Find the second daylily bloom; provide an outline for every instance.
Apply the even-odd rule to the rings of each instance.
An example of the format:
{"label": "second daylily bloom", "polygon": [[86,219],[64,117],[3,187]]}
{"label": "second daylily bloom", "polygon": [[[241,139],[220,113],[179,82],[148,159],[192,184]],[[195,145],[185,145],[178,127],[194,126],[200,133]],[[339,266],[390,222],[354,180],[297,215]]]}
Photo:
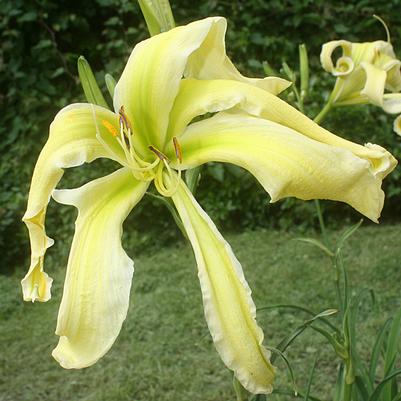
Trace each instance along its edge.
{"label": "second daylily bloom", "polygon": [[[337,79],[329,101],[333,105],[344,105],[370,103],[383,108],[387,113],[401,113],[401,74],[400,69],[401,61],[397,59],[390,41],[378,41],[362,43],[352,43],[345,40],[335,40],[323,45],[320,57],[323,68],[328,72],[333,74]],[[334,62],[332,55],[339,47],[342,51],[342,55]],[[392,93],[385,93],[386,90]]]}
{"label": "second daylily bloom", "polygon": [[[64,368],[82,368],[93,364],[109,350],[116,338],[127,313],[134,264],[121,247],[122,223],[153,182],[159,194],[172,199],[193,248],[197,262],[206,320],[216,348],[227,367],[231,369],[244,387],[254,393],[269,393],[272,389],[274,369],[269,360],[269,352],[263,345],[263,333],[256,321],[256,309],[240,264],[227,243],[181,179],[181,171],[211,161],[229,162],[250,170],[270,195],[272,202],[290,196],[306,199],[320,198],[346,202],[372,220],[377,221],[383,205],[382,179],[395,167],[396,161],[384,148],[370,144],[361,146],[340,138],[323,129],[275,95],[288,86],[287,82],[276,78],[252,79],[243,77],[226,56],[224,40],[226,25],[225,18],[215,17],[178,27],[139,43],[134,49],[115,89],[114,112],[91,104],[73,104],[60,111],[51,125],[49,138],[40,155],[33,175],[27,210],[24,217],[30,233],[32,251],[31,266],[22,283],[24,299],[28,301],[48,301],[52,281],[43,269],[45,250],[54,242],[46,236],[44,224],[47,205],[51,194],[57,202],[76,206],[79,211],[68,266],[56,332],[61,339],[52,354]],[[112,174],[72,190],[55,190],[65,168],[77,166],[101,157],[114,159],[123,166]]]}
{"label": "second daylily bloom", "polygon": [[400,136],[401,136],[401,115],[399,115],[394,121],[393,125],[393,129],[396,134]]}

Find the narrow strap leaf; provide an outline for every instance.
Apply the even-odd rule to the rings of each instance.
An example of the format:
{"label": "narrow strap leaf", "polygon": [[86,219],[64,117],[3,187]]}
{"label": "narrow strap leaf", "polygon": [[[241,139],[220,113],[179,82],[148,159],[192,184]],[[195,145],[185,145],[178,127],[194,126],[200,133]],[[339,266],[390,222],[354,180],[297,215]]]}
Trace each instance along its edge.
{"label": "narrow strap leaf", "polygon": [[316,357],[313,364],[312,369],[311,369],[308,381],[307,388],[304,398],[304,401],[309,401],[311,400],[310,395],[310,391],[312,382],[315,369],[317,362],[317,357]]}
{"label": "narrow strap leaf", "polygon": [[380,355],[386,336],[387,331],[393,319],[389,318],[382,326],[380,329],[375,341],[373,348],[371,357],[369,373],[371,381],[374,382],[377,368],[378,366],[378,362]]}
{"label": "narrow strap leaf", "polygon": [[341,249],[348,238],[352,236],[362,224],[363,223],[363,219],[362,218],[359,222],[345,230],[341,236],[340,237],[337,243],[337,249],[336,253],[338,253]]}
{"label": "narrow strap leaf", "polygon": [[114,95],[115,85],[116,87],[116,81],[113,77],[112,75],[107,73],[105,76],[105,83],[111,98],[113,99]]}
{"label": "narrow strap leaf", "polygon": [[[291,396],[294,398],[304,398],[304,394],[300,392],[296,393],[295,393],[292,391],[281,389],[274,389],[272,393],[272,394],[285,395]],[[309,395],[309,401],[323,401],[323,400],[317,397]]]}
{"label": "narrow strap leaf", "polygon": [[282,359],[286,365],[289,373],[294,391],[295,394],[298,394],[295,378],[294,372],[290,363],[285,354],[278,349],[273,347],[265,347],[268,349],[282,358]]}
{"label": "narrow strap leaf", "polygon": [[97,83],[91,68],[88,62],[84,56],[80,56],[77,63],[78,67],[78,72],[81,84],[86,98],[88,102],[109,109],[109,107],[103,96],[99,87]]}
{"label": "narrow strap leaf", "polygon": [[397,369],[387,376],[380,382],[371,396],[368,401],[378,401],[382,391],[383,390],[388,382],[397,376],[401,374],[401,369]]}
{"label": "narrow strap leaf", "polygon": [[171,29],[175,26],[174,20],[170,5],[168,0],[138,0],[139,4],[149,31],[150,35],[153,36]]}
{"label": "narrow strap leaf", "polygon": [[[339,333],[339,331],[334,324],[332,324],[327,318],[326,320],[324,316],[328,316],[333,314],[337,312],[337,310],[333,309],[329,309],[318,314],[317,314],[313,311],[305,307],[300,306],[291,304],[279,304],[275,305],[271,305],[258,308],[257,309],[258,312],[265,310],[280,308],[287,308],[292,309],[299,310],[308,314],[314,317],[318,316],[320,321],[324,323],[330,327],[332,329],[338,333]],[[312,321],[314,320],[313,318]]]}
{"label": "narrow strap leaf", "polygon": [[320,249],[329,256],[332,257],[334,257],[335,256],[333,252],[327,248],[324,244],[317,240],[312,238],[294,238],[294,240],[311,244],[319,248]]}

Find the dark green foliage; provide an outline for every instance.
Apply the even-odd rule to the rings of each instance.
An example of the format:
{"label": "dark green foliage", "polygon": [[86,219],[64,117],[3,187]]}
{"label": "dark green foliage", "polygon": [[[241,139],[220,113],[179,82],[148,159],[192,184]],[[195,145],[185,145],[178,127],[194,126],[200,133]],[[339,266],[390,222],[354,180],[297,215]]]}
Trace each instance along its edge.
{"label": "dark green foliage", "polygon": [[[2,0],[0,10],[0,137],[1,162],[0,167],[0,248],[2,252],[0,272],[9,272],[17,265],[26,264],[29,250],[26,232],[20,220],[25,208],[30,179],[36,159],[47,137],[49,124],[58,110],[70,103],[85,100],[77,80],[76,61],[82,53],[90,63],[105,94],[104,74],[109,72],[117,79],[134,44],[148,36],[145,24],[135,0],[97,0],[58,2],[47,0],[30,1],[18,0]],[[212,15],[223,15],[229,19],[227,46],[229,54],[244,73],[256,76],[263,76],[262,61],[266,60],[278,70],[283,59],[294,69],[298,68],[298,43],[307,43],[311,64],[312,92],[304,107],[311,117],[318,112],[334,81],[332,77],[322,72],[319,62],[320,45],[326,41],[342,37],[352,40],[373,40],[386,37],[383,28],[371,15],[377,13],[388,22],[396,51],[401,57],[401,17],[398,0],[385,1],[369,0],[328,2],[323,0],[281,1],[277,0],[231,1],[205,0],[191,3],[191,7],[183,0],[171,0],[176,22],[182,23]],[[314,222],[313,204],[288,199],[266,208],[269,199],[253,178],[238,169],[215,164],[203,170],[198,196],[201,202],[218,222],[232,228],[274,225],[285,227],[296,224],[302,227]],[[337,133],[361,142],[369,141],[382,144],[401,157],[401,143],[391,131],[392,117],[373,107],[359,107],[351,110],[335,112],[327,119],[327,125]],[[133,247],[151,244],[150,238],[166,238],[170,240],[180,234],[169,229],[175,225],[165,208],[154,199],[148,199],[126,224],[141,233]],[[75,213],[64,207],[50,208],[48,221],[54,237],[65,240],[72,232]],[[386,184],[388,201],[384,215],[389,220],[401,215],[399,178],[400,172],[396,170]],[[95,171],[88,168],[68,174],[65,186],[82,183],[111,169],[108,163],[97,162]],[[325,206],[333,220],[343,221],[355,215],[348,207],[330,203]]]}

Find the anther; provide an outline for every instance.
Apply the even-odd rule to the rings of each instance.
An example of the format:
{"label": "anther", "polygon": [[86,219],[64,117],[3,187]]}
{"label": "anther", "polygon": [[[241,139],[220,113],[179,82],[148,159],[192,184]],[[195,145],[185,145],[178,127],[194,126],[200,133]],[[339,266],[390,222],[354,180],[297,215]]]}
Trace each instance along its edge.
{"label": "anther", "polygon": [[165,155],[160,151],[153,146],[151,145],[149,145],[148,148],[150,150],[154,153],[155,153],[158,158],[162,161],[166,161],[168,162],[169,160],[166,155]]}
{"label": "anther", "polygon": [[131,131],[131,126],[127,116],[126,115],[124,108],[124,106],[121,106],[119,110],[119,121],[120,125],[122,125],[124,129],[128,130],[129,128]]}
{"label": "anther", "polygon": [[173,137],[173,141],[175,152],[176,158],[180,161],[178,162],[182,163],[182,149],[180,144],[179,143],[177,138],[175,137]]}
{"label": "anther", "polygon": [[117,130],[110,122],[106,120],[102,120],[102,125],[111,133],[113,137],[117,137],[119,134]]}

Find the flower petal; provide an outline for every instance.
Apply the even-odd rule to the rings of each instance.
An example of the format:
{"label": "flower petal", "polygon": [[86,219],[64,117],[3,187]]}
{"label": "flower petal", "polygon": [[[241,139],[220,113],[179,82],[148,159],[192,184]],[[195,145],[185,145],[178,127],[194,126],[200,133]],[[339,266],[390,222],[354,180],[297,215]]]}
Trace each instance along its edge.
{"label": "flower petal", "polygon": [[126,254],[121,246],[122,226],[123,222],[131,210],[144,194],[148,184],[136,181],[129,169],[123,168],[110,175],[93,181],[77,189],[55,191],[53,195],[56,201],[77,207],[79,212],[76,224],[76,229],[69,257],[62,301],[59,312],[56,333],[60,337],[59,342],[51,355],[65,368],[82,368],[92,365],[108,351],[116,339],[127,313],[133,269],[133,262]]}
{"label": "flower petal", "polygon": [[[343,52],[342,57],[349,58],[351,53],[352,44],[345,40],[337,40],[335,41],[331,41],[323,45],[321,50],[320,59],[322,66],[326,71],[335,75],[345,75],[353,71],[351,69],[346,72],[337,69],[337,65],[335,68],[332,58],[332,53],[339,47],[341,47]],[[352,69],[354,67],[352,62]],[[338,63],[336,61],[336,66]]]}
{"label": "flower petal", "polygon": [[171,114],[171,124],[169,128],[169,138],[182,135],[185,128],[194,117],[210,112],[225,110],[236,106],[250,114],[264,118],[290,128],[314,140],[334,146],[350,150],[354,154],[369,161],[375,174],[382,178],[394,169],[396,162],[389,152],[377,145],[374,148],[370,145],[362,146],[335,135],[321,127],[303,114],[276,96],[258,88],[239,82],[223,80],[204,81],[189,79],[182,81],[180,91]]}
{"label": "flower petal", "polygon": [[399,115],[394,121],[393,125],[393,129],[396,134],[400,136],[401,136],[401,115]]}
{"label": "flower petal", "polygon": [[168,122],[168,117],[190,54],[200,47],[215,21],[221,18],[209,18],[179,27],[150,38],[137,44],[131,54],[122,75],[115,88],[114,105],[116,112],[122,105],[130,120],[134,130],[137,134],[134,138],[136,148],[140,148],[146,155],[146,147],[151,144],[161,149],[163,144]]}
{"label": "flower petal", "polygon": [[114,105],[116,111],[123,105],[136,134],[133,141],[144,157],[148,152],[147,148],[150,144],[162,149],[164,144],[170,111],[179,89],[180,81],[183,75],[198,77],[204,79],[221,77],[250,82],[276,92],[284,89],[290,84],[286,81],[276,78],[270,78],[266,80],[245,78],[238,72],[226,56],[224,44],[224,37],[226,22],[222,17],[208,18],[175,28],[144,41],[135,46],[121,77],[115,88]]}
{"label": "flower petal", "polygon": [[43,270],[43,259],[47,248],[53,244],[53,240],[47,237],[45,231],[45,219],[46,209],[52,192],[63,175],[63,168],[75,167],[100,157],[114,158],[101,144],[96,137],[97,132],[93,117],[93,108],[95,109],[98,117],[103,120],[113,122],[115,114],[103,108],[87,104],[73,104],[60,111],[56,116],[50,127],[49,138],[41,152],[34,170],[28,201],[27,209],[24,215],[23,220],[28,227],[31,245],[31,264],[28,272],[21,282],[24,301],[47,301],[50,297],[50,289],[52,281]]}
{"label": "flower petal", "polygon": [[181,168],[191,168],[210,161],[228,162],[238,165],[250,171],[260,182],[270,195],[273,202],[285,197],[294,196],[303,200],[316,199],[328,199],[346,202],[373,221],[377,221],[384,202],[384,194],[381,188],[381,179],[373,173],[370,162],[355,155],[347,149],[328,145],[309,138],[289,128],[270,121],[242,114],[226,113],[221,112],[212,118],[191,125],[180,139],[183,157]]}
{"label": "flower petal", "polygon": [[290,86],[291,82],[281,78],[275,77],[268,77],[261,79],[244,77],[236,68],[226,54],[225,45],[225,36],[227,28],[227,22],[225,18],[216,19],[209,33],[198,50],[189,57],[185,75],[188,78],[193,78],[205,80],[220,79],[234,80],[254,85],[271,93],[278,94]]}
{"label": "flower petal", "polygon": [[383,110],[388,113],[395,114],[401,113],[401,93],[396,93],[398,94],[385,94],[384,97],[383,106]]}
{"label": "flower petal", "polygon": [[367,96],[370,102],[375,105],[382,107],[383,103],[383,98],[385,86],[386,78],[387,75],[385,71],[369,63],[363,62],[362,61],[361,66],[365,72],[366,76],[366,79],[364,87],[361,91],[361,94]]}
{"label": "flower petal", "polygon": [[230,246],[221,235],[209,217],[195,200],[182,181],[177,192],[172,198],[182,221],[193,248],[198,267],[198,275],[200,282],[206,320],[216,348],[226,366],[234,372],[236,377],[247,390],[253,393],[271,393],[275,370],[269,360],[270,354],[263,346],[263,333],[256,321],[256,309],[251,296],[251,291],[246,281],[240,264],[233,253]]}

